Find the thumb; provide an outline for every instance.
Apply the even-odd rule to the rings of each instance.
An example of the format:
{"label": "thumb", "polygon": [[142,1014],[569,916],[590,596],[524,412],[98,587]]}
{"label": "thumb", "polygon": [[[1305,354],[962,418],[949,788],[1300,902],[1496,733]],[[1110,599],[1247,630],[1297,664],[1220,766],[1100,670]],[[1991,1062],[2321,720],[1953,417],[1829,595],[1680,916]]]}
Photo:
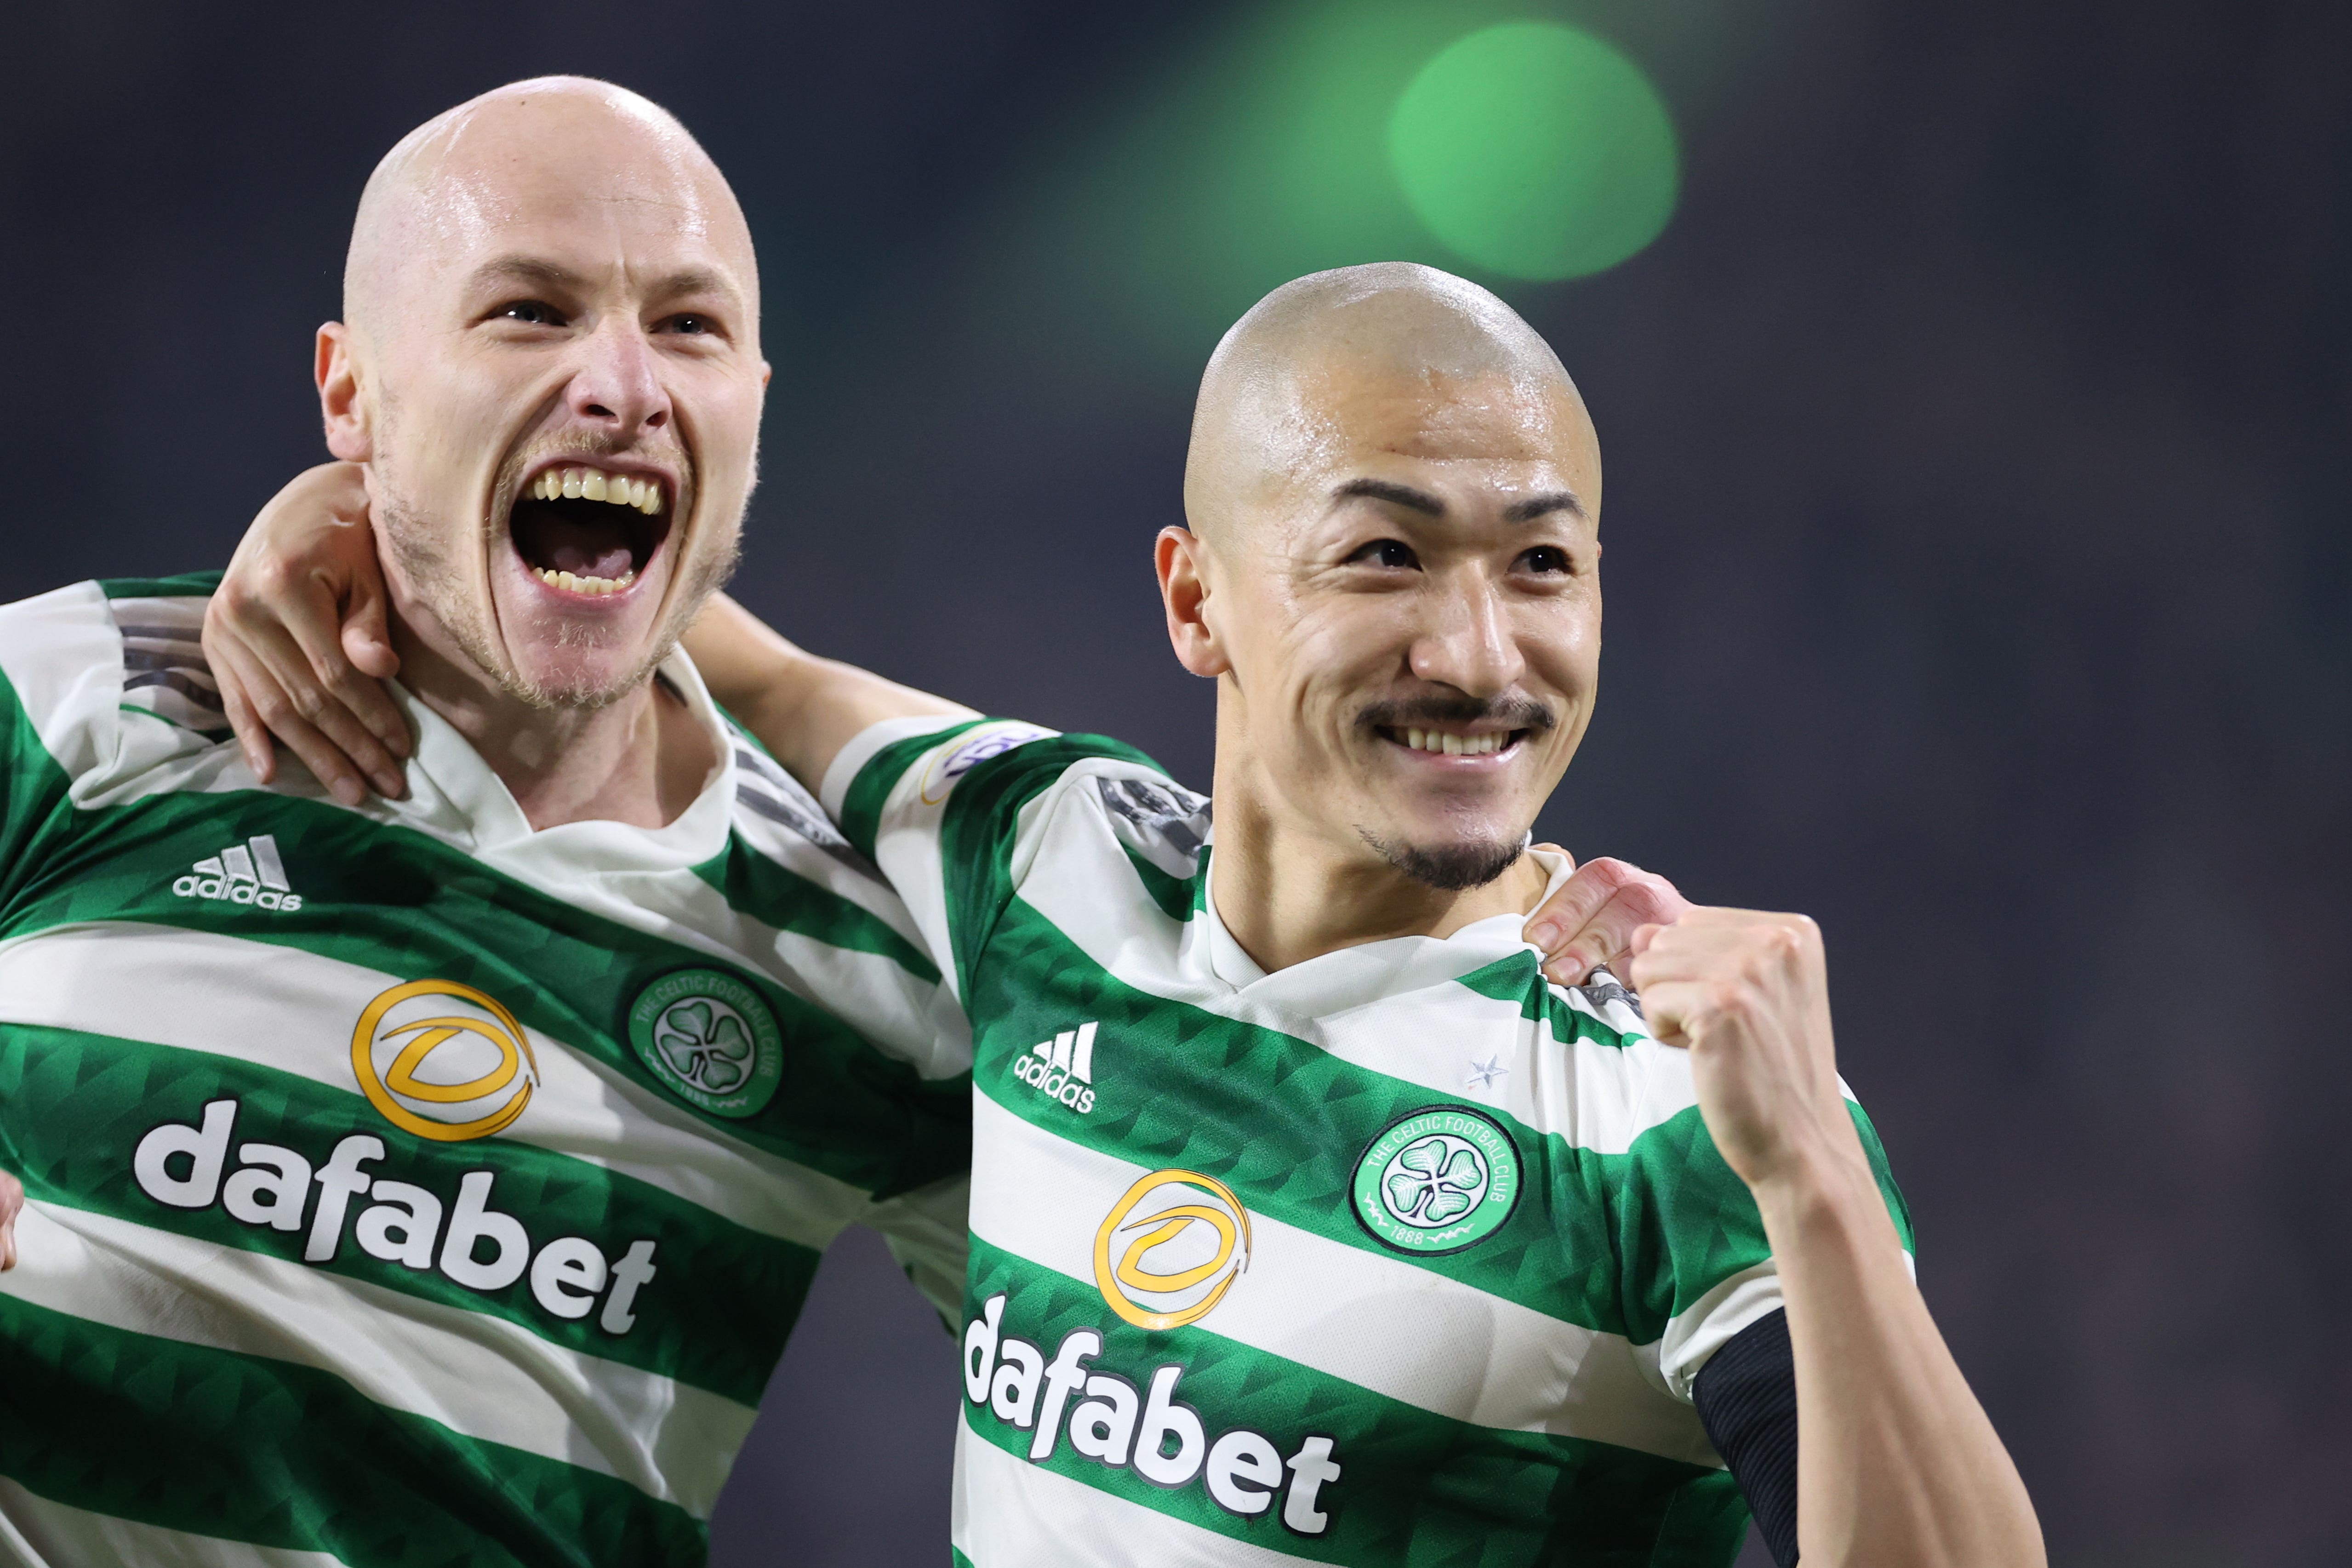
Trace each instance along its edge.
{"label": "thumb", "polygon": [[400,661],[390,643],[386,601],[380,580],[370,574],[353,586],[340,637],[346,656],[360,672],[380,680],[389,680],[398,674]]}

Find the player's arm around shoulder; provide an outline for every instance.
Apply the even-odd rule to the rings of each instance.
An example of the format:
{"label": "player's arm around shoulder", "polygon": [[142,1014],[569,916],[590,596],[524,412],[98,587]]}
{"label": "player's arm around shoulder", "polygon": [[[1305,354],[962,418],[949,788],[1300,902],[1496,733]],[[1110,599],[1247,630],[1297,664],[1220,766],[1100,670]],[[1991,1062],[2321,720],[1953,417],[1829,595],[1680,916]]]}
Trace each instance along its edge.
{"label": "player's arm around shoulder", "polygon": [[[383,687],[400,669],[389,633],[389,603],[373,534],[364,472],[358,465],[330,462],[299,475],[268,503],[250,526],[207,610],[203,642],[226,711],[257,777],[268,783],[275,772],[274,743],[282,743],[346,804],[357,804],[370,789],[394,800],[405,792],[401,761],[412,749],[407,724]],[[846,742],[875,723],[907,716],[977,717],[971,711],[843,664],[806,654],[722,595],[716,596],[684,640],[716,701],[737,716],[782,765],[812,790]]]}
{"label": "player's arm around shoulder", "polygon": [[785,768],[812,790],[821,789],[833,763],[850,741],[877,724],[898,718],[938,717],[944,723],[982,717],[973,710],[843,663],[813,655],[788,641],[724,594],[717,594],[688,630],[683,643],[717,701],[737,717]]}
{"label": "player's arm around shoulder", "polygon": [[1660,1041],[1687,1049],[1701,1112],[1716,1147],[1756,1197],[1781,1282],[1795,1365],[1798,1408],[1798,1541],[1807,1568],[1852,1563],[1884,1568],[2034,1568],[2046,1561],[2037,1519],[2015,1467],[1959,1372],[1906,1267],[1901,1244],[1846,1103],[1836,1071],[1822,934],[1805,915],[1698,907],[1636,936],[1631,977]]}

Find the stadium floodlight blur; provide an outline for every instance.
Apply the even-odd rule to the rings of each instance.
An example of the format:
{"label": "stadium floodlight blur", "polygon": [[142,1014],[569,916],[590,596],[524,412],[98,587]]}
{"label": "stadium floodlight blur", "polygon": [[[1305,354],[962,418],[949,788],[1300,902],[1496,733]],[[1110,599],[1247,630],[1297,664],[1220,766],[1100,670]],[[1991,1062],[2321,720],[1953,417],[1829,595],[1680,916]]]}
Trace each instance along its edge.
{"label": "stadium floodlight blur", "polygon": [[1604,41],[1569,26],[1525,21],[1481,29],[1449,46],[1423,67],[1399,99],[1390,123],[1389,149],[1408,203],[1434,235],[1479,268],[1532,280],[1564,279],[1606,270],[1642,250],[1661,232],[1673,211],[1679,176],[1675,131],[1659,94],[1636,65]]}
{"label": "stadium floodlight blur", "polygon": [[[1663,230],[1680,184],[1677,137],[1660,92],[1624,47],[1502,0],[1304,0],[1254,9],[1128,82],[1093,84],[1099,100],[1069,102],[1039,127],[1039,159],[992,227],[1001,247],[985,274],[1012,298],[1051,299],[1064,319],[1099,321],[1125,371],[1140,353],[1169,377],[1188,381],[1223,328],[1272,286],[1305,273],[1374,260],[1413,260],[1467,274],[1493,287],[1589,276],[1632,258]],[[1651,23],[1645,47],[1694,53]]]}

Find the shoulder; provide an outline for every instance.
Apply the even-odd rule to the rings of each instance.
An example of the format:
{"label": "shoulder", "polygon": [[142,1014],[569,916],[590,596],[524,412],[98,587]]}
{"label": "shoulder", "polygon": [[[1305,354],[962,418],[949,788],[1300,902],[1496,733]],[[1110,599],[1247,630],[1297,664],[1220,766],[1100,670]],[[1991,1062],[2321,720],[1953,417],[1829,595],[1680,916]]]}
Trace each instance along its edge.
{"label": "shoulder", "polygon": [[1120,796],[1137,819],[1167,813],[1181,792],[1143,752],[1104,736],[1063,733],[1009,717],[953,721],[928,717],[887,721],[870,727],[845,747],[825,778],[820,800],[856,847],[871,854],[876,837],[889,826],[1031,814],[1045,797],[1092,796],[1108,811],[1112,797],[1087,781],[1097,779],[1133,781],[1136,789]]}
{"label": "shoulder", "polygon": [[819,800],[762,748],[757,740],[730,720],[727,737],[737,768],[734,815],[739,829],[752,846],[774,860],[798,861],[812,852],[860,876],[878,882],[881,874],[869,858],[856,849],[826,813]]}
{"label": "shoulder", "polygon": [[230,737],[200,640],[205,610],[217,573],[171,579],[93,580],[0,607],[0,665],[17,732],[11,746],[21,758],[32,744],[79,784],[183,753],[211,749]]}

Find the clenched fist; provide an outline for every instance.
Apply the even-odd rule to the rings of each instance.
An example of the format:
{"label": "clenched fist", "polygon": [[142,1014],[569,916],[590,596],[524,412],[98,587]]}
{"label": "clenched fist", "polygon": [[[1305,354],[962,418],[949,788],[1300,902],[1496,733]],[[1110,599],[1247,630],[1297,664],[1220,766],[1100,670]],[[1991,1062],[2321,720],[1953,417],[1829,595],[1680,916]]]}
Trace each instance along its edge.
{"label": "clenched fist", "polygon": [[1806,1175],[1858,1170],[1867,1176],[1866,1160],[1843,1098],[1836,1071],[1822,941],[1817,925],[1806,915],[1696,906],[1670,925],[1646,926],[1635,935],[1630,977],[1659,1040],[1689,1049],[1701,1113],[1721,1155],[1752,1189]]}

